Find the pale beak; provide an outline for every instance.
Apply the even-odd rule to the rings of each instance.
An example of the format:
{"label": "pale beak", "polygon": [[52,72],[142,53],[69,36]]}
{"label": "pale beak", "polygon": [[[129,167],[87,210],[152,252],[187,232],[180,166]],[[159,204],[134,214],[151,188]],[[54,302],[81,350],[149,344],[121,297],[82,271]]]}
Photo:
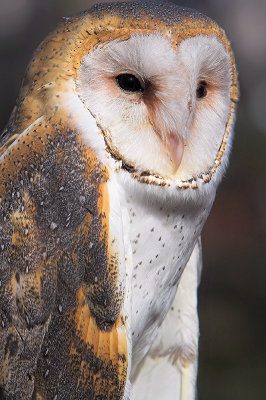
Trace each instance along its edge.
{"label": "pale beak", "polygon": [[183,139],[178,136],[175,134],[171,134],[167,137],[167,141],[166,143],[169,154],[172,161],[175,166],[175,171],[176,171],[181,163],[183,155],[184,149],[184,144]]}

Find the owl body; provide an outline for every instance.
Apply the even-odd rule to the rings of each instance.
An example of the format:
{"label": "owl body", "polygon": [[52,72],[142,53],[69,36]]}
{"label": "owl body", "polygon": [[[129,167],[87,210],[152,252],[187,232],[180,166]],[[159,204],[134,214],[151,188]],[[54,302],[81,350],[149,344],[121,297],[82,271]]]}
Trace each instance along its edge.
{"label": "owl body", "polygon": [[167,2],[134,2],[97,5],[88,12],[66,20],[39,46],[28,68],[16,107],[0,140],[0,273],[0,338],[0,397],[7,399],[145,399],[194,399],[196,390],[198,327],[196,295],[201,266],[200,233],[212,206],[217,187],[225,170],[230,150],[238,89],[234,58],[224,32],[211,20],[195,11],[181,8]]}
{"label": "owl body", "polygon": [[180,199],[175,199],[170,191],[161,197],[159,188],[157,195],[151,200],[150,188],[126,180],[125,173],[121,172],[117,179],[121,185],[121,192],[120,199],[123,199],[124,215],[123,232],[128,231],[131,253],[128,257],[131,264],[131,291],[129,295],[131,299],[131,329],[133,352],[133,369],[137,367],[138,363],[143,359],[157,335],[158,330],[172,303],[183,271],[190,257],[213,202],[213,197],[206,195],[199,199],[193,198],[193,188],[189,202],[187,195]]}

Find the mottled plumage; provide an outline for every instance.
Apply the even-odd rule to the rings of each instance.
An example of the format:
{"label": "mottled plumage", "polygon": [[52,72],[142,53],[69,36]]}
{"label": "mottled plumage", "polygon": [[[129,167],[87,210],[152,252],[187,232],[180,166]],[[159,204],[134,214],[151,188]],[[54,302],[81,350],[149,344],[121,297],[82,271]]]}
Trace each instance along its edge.
{"label": "mottled plumage", "polygon": [[[62,24],[41,43],[29,64],[16,106],[0,141],[0,398],[11,400],[42,399],[46,400],[81,399],[194,399],[197,365],[198,327],[196,294],[201,265],[200,233],[210,210],[229,155],[238,90],[234,58],[223,30],[214,22],[198,12],[168,2],[133,2],[95,5],[90,11],[64,20]],[[118,77],[126,74],[136,79],[141,88],[127,91],[120,86]]]}

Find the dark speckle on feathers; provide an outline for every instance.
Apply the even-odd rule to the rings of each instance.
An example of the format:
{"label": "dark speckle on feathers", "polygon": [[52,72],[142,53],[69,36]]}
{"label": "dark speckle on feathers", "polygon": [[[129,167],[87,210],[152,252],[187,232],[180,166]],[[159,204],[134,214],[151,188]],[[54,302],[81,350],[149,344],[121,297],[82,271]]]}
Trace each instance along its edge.
{"label": "dark speckle on feathers", "polygon": [[11,334],[7,337],[7,339],[5,347],[5,354],[9,353],[11,357],[17,354],[18,348],[18,342],[15,337]]}
{"label": "dark speckle on feathers", "polygon": [[165,1],[148,1],[143,1],[124,2],[106,3],[102,3],[94,5],[88,12],[97,15],[102,12],[105,12],[116,15],[121,15],[124,19],[128,19],[130,17],[136,20],[147,17],[153,20],[157,18],[168,25],[174,25],[181,22],[183,18],[189,17],[192,18],[199,18],[209,22],[210,19],[204,15],[193,9],[188,8],[179,6],[171,2]]}

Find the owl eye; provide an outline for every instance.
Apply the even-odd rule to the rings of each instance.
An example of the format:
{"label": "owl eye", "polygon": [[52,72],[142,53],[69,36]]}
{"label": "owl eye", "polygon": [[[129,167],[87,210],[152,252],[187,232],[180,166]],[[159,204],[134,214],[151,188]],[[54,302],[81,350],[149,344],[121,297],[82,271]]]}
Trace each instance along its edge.
{"label": "owl eye", "polygon": [[125,73],[126,74],[121,74],[116,77],[116,80],[119,87],[123,90],[129,92],[141,92],[144,90],[143,89],[139,80],[137,77],[131,74]]}
{"label": "owl eye", "polygon": [[207,93],[207,82],[205,81],[200,81],[197,88],[196,92],[197,98],[201,98],[206,97]]}

